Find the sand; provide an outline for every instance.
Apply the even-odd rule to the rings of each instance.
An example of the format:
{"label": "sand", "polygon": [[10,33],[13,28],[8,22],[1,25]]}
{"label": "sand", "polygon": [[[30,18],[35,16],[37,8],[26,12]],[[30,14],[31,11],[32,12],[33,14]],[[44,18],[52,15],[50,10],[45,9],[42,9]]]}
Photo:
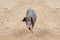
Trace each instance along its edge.
{"label": "sand", "polygon": [[[0,40],[60,40],[60,0],[0,0]],[[26,10],[29,9],[30,9],[30,8],[34,10],[37,16],[37,20],[33,29],[33,33],[30,32],[26,26],[26,25],[23,21],[22,23],[22,19],[26,16]]]}

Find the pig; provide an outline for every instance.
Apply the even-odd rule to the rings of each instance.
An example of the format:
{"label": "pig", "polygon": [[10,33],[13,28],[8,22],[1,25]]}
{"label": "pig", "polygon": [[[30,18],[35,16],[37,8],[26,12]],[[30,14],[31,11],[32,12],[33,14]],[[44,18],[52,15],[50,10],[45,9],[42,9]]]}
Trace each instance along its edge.
{"label": "pig", "polygon": [[31,32],[33,28],[37,19],[37,17],[35,11],[32,9],[28,9],[26,12],[26,17],[22,18],[24,19],[21,21],[26,23],[26,25]]}

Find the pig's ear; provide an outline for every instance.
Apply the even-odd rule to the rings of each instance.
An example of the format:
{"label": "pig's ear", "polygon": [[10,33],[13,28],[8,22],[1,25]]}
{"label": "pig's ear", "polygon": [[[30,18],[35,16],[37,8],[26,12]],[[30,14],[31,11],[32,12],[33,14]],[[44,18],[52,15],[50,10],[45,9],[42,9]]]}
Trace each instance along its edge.
{"label": "pig's ear", "polygon": [[26,17],[24,17],[22,21],[22,22],[26,21]]}

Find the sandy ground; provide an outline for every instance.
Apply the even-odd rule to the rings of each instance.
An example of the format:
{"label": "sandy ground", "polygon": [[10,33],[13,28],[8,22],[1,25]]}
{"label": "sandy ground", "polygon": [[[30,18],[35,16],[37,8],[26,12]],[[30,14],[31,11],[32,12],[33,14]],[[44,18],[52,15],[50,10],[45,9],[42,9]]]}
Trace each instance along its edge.
{"label": "sandy ground", "polygon": [[[0,40],[60,40],[60,0],[0,0]],[[26,10],[32,8],[34,11],[35,9],[35,12],[37,16],[37,20],[35,24],[35,26],[33,30],[33,33],[30,32],[27,28],[24,22],[22,22],[22,20],[26,15]]]}

